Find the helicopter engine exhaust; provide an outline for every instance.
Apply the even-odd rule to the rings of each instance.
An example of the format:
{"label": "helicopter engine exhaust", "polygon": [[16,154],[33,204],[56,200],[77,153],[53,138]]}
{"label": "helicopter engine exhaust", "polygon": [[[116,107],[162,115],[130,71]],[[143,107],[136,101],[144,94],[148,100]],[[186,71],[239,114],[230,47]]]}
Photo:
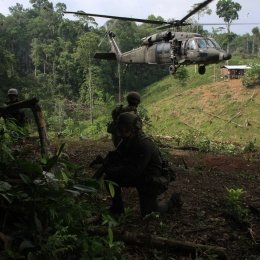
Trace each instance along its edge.
{"label": "helicopter engine exhaust", "polygon": [[174,36],[171,31],[165,31],[163,32],[154,34],[150,36],[143,38],[143,44],[146,45],[152,45],[154,43],[159,42],[164,40],[167,41],[171,40]]}

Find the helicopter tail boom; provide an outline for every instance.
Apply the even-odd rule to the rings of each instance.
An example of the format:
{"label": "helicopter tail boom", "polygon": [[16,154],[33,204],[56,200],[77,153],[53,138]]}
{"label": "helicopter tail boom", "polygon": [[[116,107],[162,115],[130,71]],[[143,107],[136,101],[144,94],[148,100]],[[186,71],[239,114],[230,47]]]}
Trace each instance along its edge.
{"label": "helicopter tail boom", "polygon": [[107,36],[109,40],[111,47],[111,52],[115,54],[116,58],[116,60],[120,61],[122,56],[122,55],[121,51],[114,38],[115,36],[115,35],[112,31],[108,31],[107,34]]}
{"label": "helicopter tail boom", "polygon": [[99,52],[95,53],[94,58],[98,59],[111,60],[116,60],[120,61],[122,56],[121,50],[120,49],[114,39],[115,35],[112,31],[108,31],[106,34],[107,38],[108,37],[111,47],[111,52]]}
{"label": "helicopter tail boom", "polygon": [[96,54],[95,52],[94,58],[98,59],[111,60],[117,60],[116,53],[112,52],[97,52]]}

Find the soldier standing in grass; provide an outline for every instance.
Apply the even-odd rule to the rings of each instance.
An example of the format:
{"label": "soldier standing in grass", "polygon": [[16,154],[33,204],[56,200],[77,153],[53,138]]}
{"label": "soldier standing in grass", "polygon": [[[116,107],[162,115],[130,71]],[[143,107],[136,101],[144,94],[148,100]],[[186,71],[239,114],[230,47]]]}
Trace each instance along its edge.
{"label": "soldier standing in grass", "polygon": [[171,175],[170,172],[165,170],[159,149],[152,139],[145,135],[142,129],[142,123],[138,115],[130,112],[124,112],[118,116],[116,128],[120,137],[122,140],[115,151],[109,154],[113,160],[108,160],[102,167],[104,168],[105,180],[114,181],[118,186],[114,186],[115,192],[110,209],[110,213],[115,214],[120,214],[124,212],[124,207],[121,194],[121,187],[135,187],[139,193],[140,208],[142,216],[149,214],[154,211],[162,213],[168,212],[174,207],[180,207],[181,203],[179,194],[174,193],[169,200],[165,201],[159,203],[157,199],[160,194],[167,190],[169,182],[174,179],[175,176]]}
{"label": "soldier standing in grass", "polygon": [[115,147],[117,147],[121,140],[121,137],[118,135],[116,127],[116,123],[118,116],[122,113],[126,112],[130,112],[136,114],[138,114],[137,109],[141,101],[140,94],[137,92],[136,92],[132,91],[134,92],[129,92],[126,98],[127,100],[128,105],[127,106],[123,106],[122,104],[113,109],[112,114],[112,121],[108,124],[107,131],[109,133],[112,135],[112,141]]}

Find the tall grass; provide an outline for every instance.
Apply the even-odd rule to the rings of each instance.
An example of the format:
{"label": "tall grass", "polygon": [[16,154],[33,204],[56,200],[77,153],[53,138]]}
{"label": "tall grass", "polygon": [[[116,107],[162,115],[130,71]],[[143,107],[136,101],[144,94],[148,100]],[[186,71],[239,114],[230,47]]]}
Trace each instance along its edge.
{"label": "tall grass", "polygon": [[168,76],[145,89],[142,94],[144,105],[148,111],[151,121],[152,126],[149,133],[153,134],[177,136],[184,131],[190,130],[199,132],[207,138],[220,142],[234,142],[241,145],[245,145],[250,142],[255,143],[259,148],[260,144],[260,121],[259,123],[260,105],[259,88],[252,89],[240,88],[238,93],[229,87],[229,82],[221,79],[219,72],[219,65],[212,65],[207,67],[205,75],[196,74],[194,66],[188,66],[189,78],[186,86],[183,87],[174,76]]}

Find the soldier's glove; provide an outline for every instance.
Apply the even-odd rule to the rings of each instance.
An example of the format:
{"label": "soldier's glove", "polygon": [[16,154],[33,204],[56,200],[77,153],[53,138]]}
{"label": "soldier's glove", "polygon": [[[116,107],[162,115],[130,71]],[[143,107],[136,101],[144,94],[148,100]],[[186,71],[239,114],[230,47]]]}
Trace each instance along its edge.
{"label": "soldier's glove", "polygon": [[105,166],[118,164],[121,160],[119,153],[116,151],[111,151],[107,154],[106,158],[105,158],[103,163]]}

